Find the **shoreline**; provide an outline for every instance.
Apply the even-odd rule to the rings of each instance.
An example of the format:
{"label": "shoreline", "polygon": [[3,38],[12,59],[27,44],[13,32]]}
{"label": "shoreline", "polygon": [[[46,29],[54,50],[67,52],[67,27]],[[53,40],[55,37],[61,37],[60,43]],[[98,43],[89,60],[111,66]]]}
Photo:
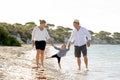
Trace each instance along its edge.
{"label": "shoreline", "polygon": [[[32,67],[36,66],[35,62],[35,58],[36,54],[35,49],[33,49],[32,50],[31,45],[24,45],[21,47],[12,47],[8,46],[4,47],[0,46],[0,80],[105,80],[103,79],[108,80],[119,80],[119,73],[118,71],[120,70],[117,66],[118,65],[119,66],[119,62],[113,63],[115,64],[117,64],[116,66],[109,66],[110,65],[109,61],[112,57],[113,61],[112,59],[111,61],[114,62],[113,59],[114,60],[116,61],[116,57],[119,61],[119,56],[115,57],[109,56],[107,58],[102,56],[102,54],[98,54],[101,52],[99,51],[95,51],[93,50],[97,48],[95,47],[101,48],[101,46],[93,46],[89,52],[90,53],[89,58],[90,63],[89,68],[90,71],[86,72],[88,73],[82,72],[81,74],[77,73],[77,67],[76,60],[73,53],[73,49],[71,49],[70,53],[69,51],[66,57],[62,58],[62,63],[61,61],[62,69],[63,70],[58,70],[57,60],[55,59],[51,59],[49,60],[45,59],[44,62],[45,67],[44,71],[40,69],[42,68],[34,69]],[[57,52],[51,45],[47,44],[45,52],[45,57],[56,53]],[[82,60],[82,66],[81,64],[82,70],[83,71],[84,71],[84,64]],[[99,64],[95,65],[95,64],[99,62],[104,65],[105,66],[104,67]],[[110,68],[115,68],[114,71],[109,71],[112,69]],[[60,46],[61,44],[59,45],[55,44],[56,46]],[[101,55],[101,57],[97,56],[95,55]],[[104,63],[106,60],[107,64],[106,63],[104,64]],[[111,51],[112,50],[110,46],[110,49]],[[109,49],[109,48],[105,48],[105,49]],[[115,49],[118,50],[120,49]],[[115,54],[110,54],[113,55]],[[103,59],[100,58],[102,57]],[[104,49],[102,50],[104,51]],[[117,53],[119,53],[118,51]],[[107,53],[106,55],[108,55]]]}
{"label": "shoreline", "polygon": [[120,44],[95,44],[91,43],[91,45],[120,45]]}

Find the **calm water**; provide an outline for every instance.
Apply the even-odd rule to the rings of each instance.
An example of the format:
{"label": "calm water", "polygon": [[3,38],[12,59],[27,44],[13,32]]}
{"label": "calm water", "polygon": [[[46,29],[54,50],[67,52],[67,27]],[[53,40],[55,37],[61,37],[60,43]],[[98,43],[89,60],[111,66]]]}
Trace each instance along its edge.
{"label": "calm water", "polygon": [[[62,58],[61,62],[62,66],[62,70],[64,75],[59,76],[61,77],[65,77],[66,79],[64,80],[68,80],[67,79],[68,76],[70,80],[120,80],[120,45],[91,45],[90,49],[89,47],[88,50],[89,66],[89,70],[91,70],[87,73],[80,74],[76,74],[77,68],[76,58],[74,56],[74,47],[72,46],[70,50],[65,57]],[[57,64],[57,60],[56,59],[52,59],[52,63],[53,62],[55,67],[58,68]],[[83,61],[83,57],[81,58],[82,60],[82,70],[86,69],[85,68],[84,62]],[[55,54],[57,51],[52,48],[51,50],[51,54],[49,55]]]}

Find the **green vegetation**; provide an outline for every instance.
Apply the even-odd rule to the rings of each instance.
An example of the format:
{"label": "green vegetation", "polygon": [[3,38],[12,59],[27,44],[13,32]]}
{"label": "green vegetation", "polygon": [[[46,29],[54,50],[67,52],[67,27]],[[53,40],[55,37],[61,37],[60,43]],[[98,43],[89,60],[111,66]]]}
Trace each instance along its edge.
{"label": "green vegetation", "polygon": [[92,31],[88,31],[91,33],[92,37],[93,44],[94,42],[95,44],[94,40],[98,40],[100,42],[97,44],[101,44],[102,42],[102,41],[106,44],[120,44],[120,33],[116,32],[113,33],[113,34],[109,32],[103,31],[98,32],[100,33],[95,33]]}
{"label": "green vegetation", "polygon": [[7,36],[2,42],[3,45],[12,46],[21,46],[21,43],[17,41],[15,37],[9,36]]}
{"label": "green vegetation", "polygon": [[[0,45],[15,46],[21,46],[21,44],[25,44],[31,41],[31,35],[33,28],[37,25],[33,22],[28,22],[24,24],[25,25],[18,23],[11,24],[7,23],[0,23]],[[46,27],[50,35],[55,43],[62,43],[67,42],[70,36],[72,29],[61,26],[56,26],[53,24],[47,24]],[[92,43],[103,44],[101,43],[108,44],[120,44],[120,33],[118,32],[114,32],[113,34],[109,32],[103,31],[98,32],[100,33],[94,33],[94,32],[90,30],[89,32],[91,33],[92,37]]]}
{"label": "green vegetation", "polygon": [[64,26],[57,26],[57,28],[55,29],[48,29],[48,31],[50,35],[54,40],[54,42],[58,43],[62,43],[67,42],[65,40],[69,38],[71,33],[70,31],[73,29],[62,27]]}
{"label": "green vegetation", "polygon": [[9,36],[9,34],[11,30],[12,29],[8,27],[12,25],[5,23],[0,23],[0,45],[14,46],[21,46],[20,42],[18,42],[16,38],[11,36],[10,34]]}

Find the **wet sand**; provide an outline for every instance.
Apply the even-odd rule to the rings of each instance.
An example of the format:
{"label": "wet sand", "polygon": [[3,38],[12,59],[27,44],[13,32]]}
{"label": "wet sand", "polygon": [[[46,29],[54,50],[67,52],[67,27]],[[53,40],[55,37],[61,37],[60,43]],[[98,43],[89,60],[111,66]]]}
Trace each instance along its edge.
{"label": "wet sand", "polygon": [[[43,70],[40,69],[42,68],[33,68],[35,65],[36,67],[35,62],[35,52],[36,54],[35,50],[32,50],[31,45],[24,45],[21,47],[12,47],[4,46],[0,46],[0,80],[52,80],[58,78],[56,77],[60,75],[60,74],[57,70],[53,68],[52,64],[48,62],[45,62],[45,69]],[[49,50],[47,47],[46,52]]]}

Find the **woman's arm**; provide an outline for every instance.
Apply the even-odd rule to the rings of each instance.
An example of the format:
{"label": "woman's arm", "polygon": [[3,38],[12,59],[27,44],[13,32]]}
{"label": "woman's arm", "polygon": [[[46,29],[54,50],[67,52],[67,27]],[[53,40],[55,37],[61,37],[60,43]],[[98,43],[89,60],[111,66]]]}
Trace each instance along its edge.
{"label": "woman's arm", "polygon": [[54,48],[55,46],[51,40],[51,44]]}
{"label": "woman's arm", "polygon": [[34,48],[35,43],[33,39],[32,42],[32,48]]}
{"label": "woman's arm", "polygon": [[36,27],[35,27],[32,32],[32,46],[34,49],[34,43],[35,45],[34,39]]}
{"label": "woman's arm", "polygon": [[44,29],[46,30],[46,36],[47,40],[50,40],[50,36],[47,30],[48,29]]}

